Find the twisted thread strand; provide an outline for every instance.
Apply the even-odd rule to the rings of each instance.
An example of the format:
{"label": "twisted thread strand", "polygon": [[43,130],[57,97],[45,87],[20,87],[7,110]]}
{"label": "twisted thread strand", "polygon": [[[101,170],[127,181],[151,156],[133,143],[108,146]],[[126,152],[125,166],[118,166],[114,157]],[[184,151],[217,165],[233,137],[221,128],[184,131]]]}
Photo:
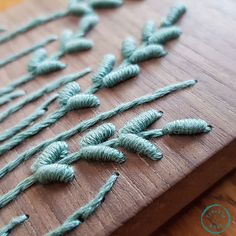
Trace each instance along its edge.
{"label": "twisted thread strand", "polygon": [[17,90],[15,91],[10,93],[2,96],[1,98],[0,96],[0,105],[3,105],[7,103],[12,101],[14,99],[22,96],[26,94],[25,93],[23,90]]}

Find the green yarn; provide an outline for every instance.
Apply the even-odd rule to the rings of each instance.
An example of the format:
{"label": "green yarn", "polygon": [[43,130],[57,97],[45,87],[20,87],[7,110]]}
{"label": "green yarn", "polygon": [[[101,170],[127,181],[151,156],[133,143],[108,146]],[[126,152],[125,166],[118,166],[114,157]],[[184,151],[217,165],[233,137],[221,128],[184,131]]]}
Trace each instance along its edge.
{"label": "green yarn", "polygon": [[63,182],[67,183],[73,180],[75,175],[73,168],[65,164],[60,164],[56,162],[66,156],[68,151],[68,145],[64,142],[55,142],[47,147],[44,151],[34,163],[31,168],[32,170],[32,175],[21,182],[13,189],[8,192],[0,197],[0,210],[12,201],[17,198],[17,196],[23,192],[36,183],[46,184],[56,182]]}
{"label": "green yarn", "polygon": [[103,85],[106,87],[112,87],[128,79],[134,78],[136,76],[140,73],[140,69],[138,65],[128,65],[121,68],[115,70],[111,72],[103,78]]}
{"label": "green yarn", "polygon": [[165,56],[166,54],[165,50],[164,49],[161,45],[148,45],[142,48],[139,48],[133,52],[131,56],[129,57],[129,61],[132,63],[138,63],[151,59]]}
{"label": "green yarn", "polygon": [[212,130],[211,126],[208,123],[203,120],[199,119],[182,119],[184,120],[179,120],[171,122],[164,126],[164,127],[162,130],[163,133],[166,134],[188,135],[193,135],[201,133],[206,133]]}
{"label": "green yarn", "polygon": [[99,144],[100,145],[93,146],[93,145],[85,147],[83,147],[77,152],[71,154],[66,157],[58,162],[58,163],[63,164],[71,164],[79,160],[101,161],[110,162],[123,163],[126,159],[122,152],[118,151],[117,149]]}
{"label": "green yarn", "polygon": [[122,5],[123,3],[123,1],[121,0],[89,0],[89,5],[93,7],[94,8],[109,8],[118,7]]}
{"label": "green yarn", "polygon": [[181,30],[177,27],[173,26],[171,27],[161,28],[151,36],[150,35],[149,42],[151,44],[164,44],[171,40],[178,38],[181,34]]}
{"label": "green yarn", "polygon": [[75,53],[88,50],[92,48],[93,47],[93,43],[92,40],[80,38],[76,39],[73,39],[69,41],[69,42],[65,44],[64,48],[64,52],[67,53]]}
{"label": "green yarn", "polygon": [[115,64],[116,60],[115,56],[111,54],[106,54],[104,58],[96,73],[92,76],[91,81],[92,79],[93,85],[94,85],[92,89],[86,90],[87,93],[94,93],[100,88],[103,86],[103,78],[107,75],[112,71]]}
{"label": "green yarn", "polygon": [[144,26],[142,30],[142,42],[144,43],[148,43],[150,36],[154,35],[152,34],[156,32],[157,28],[155,22],[151,20],[147,21],[144,25]]}
{"label": "green yarn", "polygon": [[100,101],[99,100],[95,95],[91,94],[79,94],[70,98],[67,103],[66,108],[68,111],[81,109],[86,108],[91,108],[96,107],[100,105]]}
{"label": "green yarn", "polygon": [[71,82],[67,84],[59,93],[58,100],[60,105],[62,106],[66,106],[69,99],[74,96],[80,93],[81,90],[79,84],[76,82]]}
{"label": "green yarn", "polygon": [[23,215],[16,217],[12,219],[11,220],[9,223],[2,228],[0,230],[0,235],[3,236],[8,236],[12,231],[12,230],[18,226],[23,223],[27,220],[28,220],[29,216],[27,215]]}
{"label": "green yarn", "polygon": [[22,108],[29,103],[36,100],[41,97],[61,87],[61,86],[73,81],[74,81],[82,77],[91,72],[91,68],[87,68],[82,71],[65,76],[62,77],[56,81],[50,83],[41,89],[38,90],[33,93],[28,95],[23,99],[17,103],[11,106],[0,114],[0,122],[4,121],[7,118],[14,113]]}
{"label": "green yarn", "polygon": [[47,39],[35,44],[32,46],[19,52],[0,61],[0,69],[8,64],[13,62],[23,57],[40,48],[45,46],[50,43],[51,43],[58,39],[57,38],[56,36],[52,36],[48,38]]}
{"label": "green yarn", "polygon": [[93,13],[94,14],[87,14],[82,18],[80,22],[79,27],[78,35],[83,36],[85,35],[90,31],[98,24],[99,20],[98,16],[97,15]]}
{"label": "green yarn", "polygon": [[37,76],[42,75],[44,75],[53,72],[64,69],[66,66],[65,64],[53,58],[49,58],[45,50],[46,49],[38,49],[33,53],[32,58],[29,63],[28,66],[28,72],[29,74],[23,76],[15,80],[14,81],[3,88],[0,89],[0,97],[7,93],[14,91],[17,87],[22,85],[30,81],[34,80]]}
{"label": "green yarn", "polygon": [[0,44],[2,44],[13,39],[18,36],[39,26],[47,23],[67,16],[70,15],[80,16],[85,14],[89,14],[93,13],[93,9],[91,8],[109,8],[118,7],[122,5],[123,1],[121,0],[98,0],[90,1],[88,6],[87,1],[70,0],[69,2],[68,9],[64,10],[64,11],[51,14],[52,15],[37,18],[26,24],[20,27],[14,31],[7,34],[1,37],[0,38]]}
{"label": "green yarn", "polygon": [[46,147],[44,150],[35,161],[32,166],[31,169],[33,172],[36,172],[40,167],[51,164],[55,164],[56,163],[61,159],[65,158],[68,154],[68,147],[67,143],[62,141],[57,141],[59,142],[55,142]]}
{"label": "green yarn", "polygon": [[35,121],[44,115],[47,110],[49,105],[57,98],[57,94],[56,96],[53,96],[50,98],[35,110],[32,114],[25,118],[17,124],[14,126],[0,133],[0,141],[3,141],[12,137],[20,131],[27,127]]}
{"label": "green yarn", "polygon": [[164,18],[161,22],[161,27],[168,27],[176,23],[186,11],[186,6],[183,4],[179,3],[177,4],[176,4],[172,7],[171,8],[166,18]]}
{"label": "green yarn", "polygon": [[71,137],[88,129],[98,123],[105,120],[110,118],[118,114],[120,114],[132,108],[138,107],[143,104],[149,103],[176,91],[191,87],[198,82],[195,80],[191,80],[167,86],[154,92],[153,94],[145,95],[135,99],[129,102],[121,104],[114,108],[108,111],[101,113],[94,117],[83,121],[71,129],[66,131],[59,134],[53,138],[44,141],[31,149],[26,151],[21,154],[14,160],[10,162],[0,170],[0,178],[2,178],[13,170],[25,161],[29,159],[36,153],[55,141],[64,140],[71,138]]}
{"label": "green yarn", "polygon": [[100,126],[95,129],[90,131],[85,135],[84,135],[80,141],[80,147],[84,147],[92,145],[97,145],[102,143],[114,135],[115,131],[115,127],[114,125],[110,123],[107,123]]}
{"label": "green yarn", "polygon": [[119,174],[117,173],[116,173],[112,175],[111,176],[101,188],[98,193],[97,196],[84,206],[80,208],[80,209],[76,211],[70,216],[69,216],[63,224],[54,230],[48,233],[47,236],[61,236],[75,229],[97,210],[98,207],[104,202],[105,198],[107,195],[111,190],[115,183],[117,179]]}
{"label": "green yarn", "polygon": [[146,112],[141,113],[141,114],[127,123],[120,131],[120,133],[128,133],[137,134],[146,129],[160,118],[162,117],[163,113],[152,109]]}
{"label": "green yarn", "polygon": [[149,141],[143,138],[142,138],[135,134],[122,134],[118,136],[119,145],[123,147],[124,147],[128,150],[134,151],[138,153],[139,154],[146,156],[153,160],[160,160],[163,156],[162,152],[153,144]]}
{"label": "green yarn", "polygon": [[2,96],[0,98],[0,105],[3,105],[7,103],[12,101],[14,99],[22,96],[26,94],[25,93],[23,90],[17,90],[15,91],[10,93]]}
{"label": "green yarn", "polygon": [[124,59],[128,59],[132,54],[136,50],[137,46],[136,40],[132,37],[129,37],[125,39],[122,43],[121,53],[123,58]]}

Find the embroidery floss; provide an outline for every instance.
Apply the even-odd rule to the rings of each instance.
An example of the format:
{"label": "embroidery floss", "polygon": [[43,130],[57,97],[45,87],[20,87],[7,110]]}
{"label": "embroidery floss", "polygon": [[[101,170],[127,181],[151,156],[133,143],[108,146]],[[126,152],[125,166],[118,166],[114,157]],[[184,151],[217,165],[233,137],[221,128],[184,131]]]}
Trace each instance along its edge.
{"label": "embroidery floss", "polygon": [[45,184],[56,182],[63,182],[67,183],[73,180],[75,175],[73,168],[69,166],[64,164],[60,164],[56,163],[59,159],[64,157],[66,151],[67,145],[63,143],[57,143],[49,146],[45,151],[34,164],[32,167],[32,175],[27,178],[18,184],[16,187],[0,197],[0,210],[12,201],[17,198],[18,195],[22,193],[34,184],[38,183]]}
{"label": "embroidery floss", "polygon": [[45,50],[43,49],[39,49],[34,52],[31,60],[28,65],[28,74],[19,78],[19,79],[14,80],[13,82],[1,89],[0,90],[0,96],[1,96],[14,90],[19,86],[24,84],[35,79],[37,76],[42,75],[49,74],[49,73],[64,69],[66,66],[65,64],[53,58],[49,58]]}
{"label": "embroidery floss", "polygon": [[55,137],[44,141],[31,149],[26,151],[21,154],[14,160],[10,162],[1,169],[0,170],[0,178],[2,178],[20,165],[20,164],[29,159],[37,152],[41,150],[50,144],[56,141],[69,139],[76,134],[80,133],[86,130],[100,122],[110,118],[118,114],[120,114],[130,109],[135,108],[143,104],[149,103],[174,92],[187,88],[191,87],[198,82],[195,80],[191,80],[167,86],[154,92],[154,93],[137,98],[129,102],[121,104],[118,106],[108,111],[98,114],[96,117],[83,121],[71,129],[66,131],[59,134]]}
{"label": "embroidery floss", "polygon": [[19,52],[14,55],[10,56],[7,58],[0,61],[0,69],[8,64],[13,62],[23,57],[40,48],[44,47],[50,43],[51,43],[58,39],[57,38],[56,36],[52,36],[48,38],[47,39],[40,42],[30,47]]}
{"label": "embroidery floss", "polygon": [[119,174],[117,173],[116,173],[112,175],[102,187],[96,197],[84,206],[80,208],[80,209],[76,211],[69,217],[66,220],[63,224],[54,230],[48,233],[47,236],[60,236],[65,234],[75,229],[76,228],[95,212],[98,207],[104,202],[105,198],[107,195],[111,190],[115,183],[117,179]]}
{"label": "embroidery floss", "polygon": [[151,36],[150,35],[149,42],[151,44],[164,44],[169,41],[178,38],[181,34],[181,30],[177,27],[173,26],[171,27],[161,28]]}
{"label": "embroidery floss", "polygon": [[118,7],[122,5],[123,1],[121,0],[104,0],[92,1],[88,2],[84,0],[69,0],[69,4],[67,9],[61,12],[57,12],[52,14],[51,15],[37,18],[17,29],[16,30],[5,35],[0,38],[0,44],[2,44],[8,41],[13,39],[21,34],[22,34],[37,27],[52,21],[71,15],[78,16],[85,14],[93,13],[93,9],[100,8],[109,8]]}
{"label": "embroidery floss", "polygon": [[27,220],[28,220],[29,216],[27,215],[23,215],[19,216],[15,218],[11,219],[11,220],[7,225],[0,229],[0,235],[3,236],[8,236],[14,228],[23,223]]}
{"label": "embroidery floss", "polygon": [[0,122],[2,122],[11,115],[22,108],[29,103],[38,99],[46,94],[50,93],[59,88],[63,85],[67,84],[80,78],[81,78],[92,71],[91,70],[90,68],[87,68],[83,70],[83,71],[75,73],[62,77],[58,80],[50,83],[41,89],[38,90],[33,93],[28,95],[23,99],[17,103],[11,106],[0,114]]}
{"label": "embroidery floss", "polygon": [[5,95],[1,97],[0,98],[0,106],[12,101],[14,99],[22,96],[26,94],[25,93],[23,90],[17,90],[13,92]]}
{"label": "embroidery floss", "polygon": [[172,7],[171,8],[166,18],[164,18],[161,22],[161,27],[168,27],[176,23],[186,11],[186,6],[180,3],[179,3],[177,4],[176,4]]}
{"label": "embroidery floss", "polygon": [[0,141],[3,141],[12,137],[20,131],[27,127],[39,118],[43,116],[47,110],[49,105],[57,98],[57,95],[50,98],[35,110],[35,112],[30,115],[20,122],[11,128],[8,129],[1,133],[0,134]]}

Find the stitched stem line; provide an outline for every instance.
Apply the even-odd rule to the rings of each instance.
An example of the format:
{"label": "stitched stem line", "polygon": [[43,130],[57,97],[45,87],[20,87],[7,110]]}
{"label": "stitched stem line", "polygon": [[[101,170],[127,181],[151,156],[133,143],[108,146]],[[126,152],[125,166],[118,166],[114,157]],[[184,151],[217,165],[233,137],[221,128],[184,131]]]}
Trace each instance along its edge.
{"label": "stitched stem line", "polygon": [[6,42],[11,40],[18,36],[19,35],[31,30],[34,28],[39,26],[50,22],[64,17],[69,15],[69,10],[65,10],[65,11],[55,13],[51,15],[44,17],[37,18],[28,23],[20,28],[17,29],[13,32],[9,33],[5,35],[0,38],[0,44],[6,43]]}
{"label": "stitched stem line", "polygon": [[14,99],[22,96],[26,94],[25,93],[23,90],[17,90],[13,92],[12,92],[1,97],[0,98],[0,106],[5,104],[13,100]]}
{"label": "stitched stem line", "polygon": [[52,36],[48,38],[47,39],[40,42],[32,46],[17,53],[5,59],[2,59],[0,62],[0,69],[8,64],[13,62],[27,55],[36,50],[49,44],[50,43],[54,42],[57,38],[56,36]]}
{"label": "stitched stem line", "polygon": [[76,80],[82,77],[91,72],[91,70],[90,68],[86,68],[86,69],[80,72],[75,73],[62,77],[58,80],[50,83],[41,89],[33,93],[28,95],[23,99],[19,102],[11,106],[5,111],[3,111],[0,115],[0,122],[2,122],[8,117],[14,113],[22,108],[29,103],[38,99],[46,94],[50,93],[55,90],[66,84]]}
{"label": "stitched stem line", "polygon": [[26,74],[28,75],[25,75],[14,81],[10,84],[6,86],[5,87],[0,89],[0,97],[15,90],[17,86],[22,85],[36,78],[35,77],[35,76],[31,74]]}
{"label": "stitched stem line", "polygon": [[28,221],[29,216],[27,215],[21,215],[21,216],[13,218],[9,223],[2,228],[0,230],[0,235],[3,236],[8,236],[14,228],[15,228],[26,221],[27,219]]}
{"label": "stitched stem line", "polygon": [[0,141],[3,141],[10,138],[20,131],[27,127],[35,121],[44,115],[47,110],[49,105],[59,96],[57,95],[55,95],[50,98],[39,107],[35,110],[35,112],[30,115],[20,122],[13,127],[8,129],[1,133],[0,134]]}
{"label": "stitched stem line", "polygon": [[121,6],[123,2],[122,0],[118,1],[119,0],[107,1],[108,0],[100,1],[91,1],[89,2],[85,1],[69,0],[69,4],[67,9],[63,11],[54,13],[50,15],[37,18],[27,23],[14,31],[7,34],[1,37],[0,38],[0,44],[2,44],[8,41],[13,39],[21,34],[22,34],[37,27],[50,22],[67,16],[70,15],[80,16],[84,14],[89,14],[93,12],[93,9],[100,8],[112,8]]}
{"label": "stitched stem line", "polygon": [[45,235],[48,236],[61,236],[75,229],[82,223],[97,210],[104,201],[107,194],[110,192],[118,177],[118,174],[113,174],[101,188],[98,193],[97,196],[84,206],[80,208],[80,209],[76,211],[69,217],[66,220],[62,225],[50,232]]}
{"label": "stitched stem line", "polygon": [[100,122],[108,119],[124,112],[130,109],[135,108],[141,105],[152,102],[160,98],[177,91],[187,88],[191,87],[198,82],[195,80],[190,80],[167,86],[163,88],[158,90],[151,94],[142,96],[131,101],[120,105],[108,111],[100,113],[95,117],[83,121],[71,129],[66,131],[59,134],[53,138],[46,140],[40,144],[31,149],[26,151],[21,154],[14,160],[3,167],[0,171],[0,178],[2,178],[20,165],[20,164],[29,159],[36,153],[55,141],[66,140],[86,130]]}

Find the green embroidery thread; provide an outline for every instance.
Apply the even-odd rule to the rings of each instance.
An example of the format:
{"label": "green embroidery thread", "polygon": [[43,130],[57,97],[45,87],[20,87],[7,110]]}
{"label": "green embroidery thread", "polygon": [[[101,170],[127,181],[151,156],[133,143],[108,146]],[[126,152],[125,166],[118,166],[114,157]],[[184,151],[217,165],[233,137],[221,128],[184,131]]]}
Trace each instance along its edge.
{"label": "green embroidery thread", "polygon": [[14,228],[23,223],[27,220],[28,220],[29,216],[27,215],[21,215],[21,216],[14,218],[10,221],[7,225],[0,229],[0,235],[3,236],[8,236]]}
{"label": "green embroidery thread", "polygon": [[47,39],[40,42],[30,47],[19,52],[14,55],[10,56],[5,59],[2,59],[0,62],[0,68],[1,68],[23,57],[40,48],[44,47],[50,43],[51,43],[58,39],[57,38],[56,36],[52,36],[48,38]]}
{"label": "green embroidery thread", "polygon": [[84,206],[80,208],[80,209],[76,211],[69,217],[66,220],[63,224],[54,230],[45,235],[50,236],[60,236],[73,230],[76,228],[95,212],[98,207],[104,202],[106,195],[110,192],[116,181],[119,175],[120,174],[116,173],[112,175],[111,176],[101,188],[98,193],[96,197]]}
{"label": "green embroidery thread", "polygon": [[36,100],[45,95],[52,92],[57,89],[61,87],[63,85],[65,85],[82,77],[91,72],[91,68],[87,68],[83,70],[83,71],[67,75],[60,78],[56,81],[50,83],[41,89],[40,89],[37,91],[28,95],[23,99],[17,103],[11,106],[0,114],[0,122],[2,122],[11,115],[22,108],[29,103]]}
{"label": "green embroidery thread", "polygon": [[51,15],[37,18],[28,23],[12,32],[9,33],[1,37],[0,38],[0,44],[2,44],[13,39],[21,34],[22,34],[37,27],[50,22],[70,15],[79,16],[86,14],[93,14],[93,9],[100,8],[107,8],[118,7],[122,5],[123,1],[112,0],[108,1],[106,0],[94,1],[96,2],[91,1],[87,3],[87,1],[83,0],[70,0],[67,9],[61,12],[54,13]]}
{"label": "green embroidery thread", "polygon": [[26,94],[25,93],[23,90],[17,90],[13,92],[12,92],[1,97],[0,98],[0,106],[12,101],[14,99],[22,96]]}

